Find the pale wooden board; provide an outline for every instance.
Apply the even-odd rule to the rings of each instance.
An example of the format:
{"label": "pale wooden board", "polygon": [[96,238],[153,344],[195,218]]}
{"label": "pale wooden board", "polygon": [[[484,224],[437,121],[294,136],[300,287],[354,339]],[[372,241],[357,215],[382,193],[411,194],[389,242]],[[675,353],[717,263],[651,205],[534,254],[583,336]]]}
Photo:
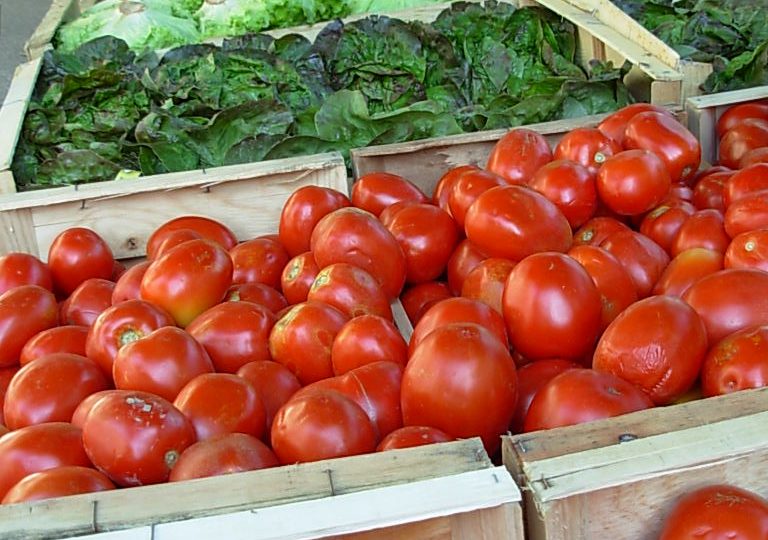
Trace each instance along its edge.
{"label": "pale wooden board", "polygon": [[82,6],[78,0],[53,0],[50,7],[39,24],[25,44],[24,48],[26,55],[29,60],[33,60],[40,57],[47,49],[51,47],[51,43],[58,28],[62,23],[73,20],[80,15],[83,9],[90,6]]}
{"label": "pale wooden board", "polygon": [[[0,133],[0,171],[8,171],[11,166],[17,142],[20,135],[27,109],[42,62],[38,59],[18,66],[15,71],[7,94],[0,110],[0,126],[4,126]],[[0,193],[6,193],[4,186]]]}

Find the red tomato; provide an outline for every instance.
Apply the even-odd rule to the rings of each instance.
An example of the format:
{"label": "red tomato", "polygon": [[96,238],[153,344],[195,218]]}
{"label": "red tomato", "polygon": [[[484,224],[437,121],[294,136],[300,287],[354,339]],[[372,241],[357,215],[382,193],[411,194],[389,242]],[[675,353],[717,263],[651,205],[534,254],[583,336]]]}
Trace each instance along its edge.
{"label": "red tomato", "polygon": [[269,336],[269,348],[272,358],[289,369],[299,380],[304,385],[333,376],[333,369],[331,361],[331,347],[336,335],[349,319],[345,314],[328,304],[317,302],[306,302],[294,306],[281,318],[276,322]]}
{"label": "red tomato", "polygon": [[670,296],[681,297],[691,286],[702,278],[713,273],[723,269],[723,254],[718,251],[714,251],[702,248],[694,248],[680,253],[669,263],[654,286],[652,294],[657,295],[661,294]]}
{"label": "red tomato", "polygon": [[672,115],[669,111],[659,106],[645,103],[637,103],[625,107],[609,115],[598,125],[598,129],[604,134],[615,141],[620,145],[624,145],[625,136],[625,132],[628,122],[635,116],[640,113],[649,111]]}
{"label": "red tomato", "polygon": [[453,295],[460,295],[463,287],[463,283],[469,273],[483,260],[489,258],[480,249],[477,245],[473,243],[468,239],[463,239],[457,246],[448,261],[447,266],[447,280],[450,291]]}
{"label": "red tomato", "polygon": [[83,448],[82,431],[69,423],[59,422],[52,422],[25,427],[8,433],[0,438],[0,461],[3,465],[0,469],[0,497],[4,498],[10,489],[21,480],[30,474],[69,465],[90,467],[91,463]]}
{"label": "red tomato", "polygon": [[72,415],[71,424],[81,429],[87,416],[95,404],[104,396],[117,392],[121,392],[126,395],[130,395],[130,391],[124,390],[116,390],[110,389],[108,390],[98,391],[84,398],[77,407]]}
{"label": "red tomato", "polygon": [[768,121],[768,104],[756,102],[751,103],[742,103],[728,108],[719,118],[716,125],[716,133],[718,138],[722,138],[730,129],[740,124],[745,120],[750,119],[760,119]]}
{"label": "red tomato", "polygon": [[340,375],[366,364],[381,361],[391,361],[403,367],[407,364],[408,347],[404,339],[392,322],[376,315],[362,315],[347,322],[336,335],[331,348],[331,358],[334,374]]}
{"label": "red tomato", "polygon": [[546,140],[541,134],[526,128],[516,128],[508,132],[494,145],[487,163],[486,169],[503,177],[510,183],[515,184],[528,183],[538,169],[553,159],[552,152]]}
{"label": "red tomato", "polygon": [[103,474],[91,468],[79,466],[64,466],[35,473],[25,477],[9,490],[3,499],[1,504],[10,504],[36,501],[72,495],[110,490],[115,488],[114,484]]}
{"label": "red tomato", "polygon": [[573,245],[591,245],[598,246],[613,232],[630,229],[627,225],[611,217],[603,216],[599,216],[591,219],[575,232],[573,236]]}
{"label": "red tomato", "polygon": [[268,468],[279,465],[277,458],[267,445],[253,436],[241,433],[230,433],[197,442],[186,449],[182,454],[170,474],[169,481],[173,482]]}
{"label": "red tomato", "polygon": [[174,231],[182,229],[192,230],[203,238],[211,241],[217,244],[224,250],[229,250],[237,244],[237,238],[231,230],[221,223],[210,218],[199,216],[180,216],[164,223],[154,231],[147,241],[147,258],[151,260],[158,258],[157,250],[165,239],[168,234]]}
{"label": "red tomato", "polygon": [[427,202],[428,198],[410,181],[398,175],[380,172],[382,173],[370,173],[362,176],[352,185],[351,200],[353,205],[377,216],[387,207],[397,202],[408,201],[419,203]]}
{"label": "red tomato", "polygon": [[243,378],[252,385],[261,399],[265,408],[266,418],[266,433],[270,432],[273,419],[278,410],[301,388],[301,384],[294,374],[284,366],[272,361],[255,361],[244,365],[238,370],[237,375]]}
{"label": "red tomato", "polygon": [[524,365],[518,369],[518,398],[510,428],[513,433],[523,433],[523,426],[531,403],[538,391],[557,375],[569,369],[580,368],[579,364],[568,360],[558,359],[543,359]]}
{"label": "red tomato", "polygon": [[456,440],[449,435],[439,429],[427,426],[405,426],[390,433],[382,439],[376,449],[377,452],[408,448],[444,442],[448,442]]}
{"label": "red tomato", "polygon": [[334,307],[350,318],[366,315],[377,315],[392,321],[392,313],[387,295],[381,286],[372,275],[362,269],[347,263],[336,263],[323,268],[318,274],[308,293],[307,301],[314,302],[323,302]]}
{"label": "red tomato", "polygon": [[319,221],[325,216],[338,209],[351,206],[351,202],[347,196],[333,189],[312,185],[308,185],[294,191],[284,204],[279,223],[279,240],[290,256],[294,257],[310,250],[310,240],[312,232]]}
{"label": "red tomato", "polygon": [[449,198],[454,185],[465,172],[480,170],[476,165],[463,165],[451,169],[443,175],[437,183],[434,190],[432,198],[432,202],[451,215],[449,203]]}
{"label": "red tomato", "polygon": [[[671,203],[674,201],[692,203],[694,195],[693,189],[684,183],[680,182],[672,184],[671,188],[666,200]],[[705,172],[708,174],[712,174],[716,172],[731,172],[722,167],[717,166],[709,168]],[[707,175],[702,175],[701,178],[702,178]],[[672,205],[677,206],[677,203]]]}
{"label": "red tomato", "polygon": [[69,295],[85,280],[91,278],[110,279],[113,273],[114,259],[111,249],[99,235],[90,229],[75,227],[63,231],[55,237],[49,249],[48,256],[48,263],[56,290],[65,295]]}
{"label": "red tomato", "polygon": [[572,232],[567,220],[556,206],[542,195],[528,188],[514,185],[493,188],[480,196],[467,212],[465,228],[468,238],[484,252],[491,256],[505,258],[515,261],[519,261],[534,253],[545,251],[566,252],[572,243]]}
{"label": "red tomato", "polygon": [[172,315],[178,325],[184,327],[199,315],[211,307],[221,302],[232,282],[233,264],[229,254],[216,244],[207,240],[191,240],[175,247],[153,262],[146,271],[141,282],[141,298],[164,309]]}
{"label": "red tomato", "polygon": [[150,261],[144,261],[127,269],[120,277],[115,284],[112,294],[111,303],[114,305],[127,300],[140,300],[140,289],[141,281],[147,269],[151,263]]}
{"label": "red tomato", "polygon": [[768,324],[768,274],[760,270],[748,269],[727,269],[716,272],[704,277],[692,285],[682,297],[701,316],[707,329],[710,344],[714,344],[727,335],[747,327]]}
{"label": "red tomato", "polygon": [[373,452],[376,446],[376,435],[373,425],[362,408],[345,395],[331,391],[319,391],[308,393],[290,400],[278,412],[272,425],[271,436],[272,447],[281,464],[286,464],[315,461]]}
{"label": "red tomato", "polygon": [[189,240],[203,239],[203,236],[194,230],[185,228],[179,229],[165,231],[159,236],[154,248],[151,256],[148,255],[150,261],[158,258],[174,247]]}
{"label": "red tomato", "polygon": [[702,320],[690,306],[678,298],[667,296],[656,296],[639,301],[629,307],[612,322],[601,337],[593,356],[593,368],[598,371],[610,373],[630,382],[645,391],[656,405],[669,404],[690,389],[696,380],[707,350],[707,334]]}
{"label": "red tomato", "polygon": [[243,301],[261,305],[270,311],[276,313],[288,306],[288,302],[282,294],[272,287],[261,283],[243,283],[231,286],[226,295],[225,300],[231,302]]}
{"label": "red tomato", "polygon": [[456,438],[481,437],[488,453],[493,454],[500,445],[500,436],[505,433],[512,418],[517,397],[517,381],[515,365],[506,347],[488,330],[475,324],[457,323],[439,327],[432,332],[413,350],[402,379],[402,409],[404,425],[425,425],[435,427]]}
{"label": "red tomato", "polygon": [[133,300],[120,303],[107,309],[99,316],[91,327],[86,342],[86,355],[100,366],[103,372],[111,377],[112,373],[112,365],[119,349],[128,343],[135,341],[164,326],[173,326],[174,322],[168,313],[150,303],[139,300]]}
{"label": "red tomato", "polygon": [[400,296],[400,300],[411,324],[416,325],[427,308],[439,301],[452,297],[451,291],[446,283],[441,281],[423,283],[410,287]]}
{"label": "red tomato", "polygon": [[357,266],[370,273],[382,286],[388,297],[392,299],[398,296],[405,282],[406,274],[406,259],[398,242],[380,222],[371,214],[355,208],[342,208],[327,215],[320,220],[312,233],[311,242],[311,250],[319,267],[323,268],[333,263],[344,262]]}
{"label": "red tomato", "polygon": [[110,281],[115,282],[118,280],[127,269],[126,265],[122,261],[115,260],[113,267],[112,277],[111,275]]}
{"label": "red tomato", "polygon": [[225,302],[209,309],[194,319],[187,327],[187,332],[204,347],[218,372],[233,373],[248,362],[259,360],[270,360],[269,343],[269,336],[276,321],[276,316],[269,310],[263,306],[249,302]]}
{"label": "red tomato", "polygon": [[760,229],[764,229],[768,228],[768,190],[764,190],[749,194],[730,204],[727,209],[724,218],[724,225],[726,233],[732,238],[742,233]]}
{"label": "red tomato", "polygon": [[729,180],[733,175],[733,171],[723,171],[713,173],[703,177],[695,183],[693,195],[693,204],[698,209],[705,209],[712,208],[721,212],[725,211],[726,205],[724,201],[724,193],[727,185],[730,183]]}
{"label": "red tomato", "polygon": [[600,331],[604,330],[619,314],[637,300],[637,294],[632,280],[628,273],[617,258],[603,248],[587,245],[572,247],[568,255],[582,265],[593,281],[600,295],[601,305],[601,320]]}
{"label": "red tomato", "polygon": [[671,253],[673,257],[689,249],[698,248],[703,248],[724,253],[731,240],[725,230],[723,216],[720,211],[713,209],[698,210],[687,219],[680,229],[672,245]]}
{"label": "red tomato", "polygon": [[594,174],[583,166],[573,161],[561,160],[556,160],[545,165],[536,172],[529,184],[534,189],[543,195],[558,207],[573,228],[579,227],[587,221],[595,214],[598,202]]}
{"label": "red tomato", "polygon": [[748,152],[755,149],[768,146],[768,121],[759,119],[748,119],[741,122],[726,132],[720,140],[719,147],[719,160],[720,164],[733,169],[738,168],[740,160]]}
{"label": "red tomato", "polygon": [[754,268],[768,272],[768,229],[760,229],[739,234],[730,243],[725,253],[723,266],[726,268]]}
{"label": "red tomato", "polygon": [[320,269],[315,261],[312,252],[306,252],[292,258],[286,265],[281,276],[281,288],[286,299],[291,305],[307,301],[308,293]]}
{"label": "red tomato", "polygon": [[666,252],[657,244],[643,235],[630,230],[616,232],[610,235],[599,245],[616,257],[628,272],[634,284],[639,298],[644,298],[650,294],[655,284],[668,264],[670,259]]}
{"label": "red tomato", "polygon": [[61,322],[64,324],[86,326],[91,326],[99,314],[112,305],[112,295],[116,284],[108,280],[97,278],[90,278],[79,285],[66,301],[65,307],[61,312]]}
{"label": "red tomato", "polygon": [[718,539],[732,539],[755,540],[768,537],[768,501],[753,492],[733,486],[722,484],[702,487],[686,494],[677,500],[670,513],[666,518],[659,540],[685,540],[702,536],[704,530],[707,538]]}
{"label": "red tomato", "polygon": [[12,379],[6,393],[3,410],[6,427],[13,430],[30,425],[48,422],[69,421],[80,402],[90,394],[109,388],[109,381],[94,362],[85,357],[69,353],[53,353],[38,358],[23,367]]}
{"label": "red tomato", "polygon": [[243,283],[262,283],[274,288],[280,288],[280,280],[283,269],[290,259],[289,255],[279,242],[265,237],[260,237],[240,243],[229,251],[233,265],[233,275],[232,282],[236,284]]}
{"label": "red tomato", "polygon": [[622,215],[634,215],[641,214],[657,206],[668,194],[671,184],[671,178],[662,160],[652,152],[645,150],[640,149],[621,152],[605,161],[598,174],[596,182],[597,190],[601,200],[613,211]]}
{"label": "red tomato", "polygon": [[36,285],[23,285],[14,288],[0,295],[0,368],[18,365],[22,349],[28,340],[40,332],[58,325],[58,311],[55,297],[50,291]]}
{"label": "red tomato", "polygon": [[656,243],[670,255],[674,241],[683,225],[693,213],[694,209],[688,206],[670,206],[662,204],[650,212],[646,214],[641,223],[640,228],[640,232],[652,240]]}
{"label": "red tomato", "polygon": [[83,326],[61,326],[48,329],[38,333],[34,337],[27,341],[21,351],[19,359],[22,366],[27,364],[36,358],[53,353],[70,353],[82,356],[86,356],[86,340],[88,332],[88,328]]}
{"label": "red tomato", "polygon": [[507,259],[495,258],[490,258],[482,261],[468,274],[463,282],[461,296],[480,301],[491,307],[500,314],[502,313],[502,300],[504,287],[507,279],[515,264]]}
{"label": "red tomato", "polygon": [[738,164],[738,169],[743,169],[758,163],[768,163],[768,146],[750,150],[743,154]]}
{"label": "red tomato", "polygon": [[644,392],[632,384],[612,374],[599,372],[591,369],[577,369],[573,368],[564,371],[551,379],[538,390],[530,404],[524,423],[523,432],[529,432],[578,424],[616,416],[653,407],[653,403]]}
{"label": "red tomato", "polygon": [[409,206],[413,206],[419,204],[412,201],[402,201],[393,204],[384,209],[379,216],[379,220],[389,231],[389,228],[394,219],[394,216],[401,210]]}
{"label": "red tomato", "polygon": [[53,291],[53,283],[51,271],[47,265],[34,256],[26,253],[16,252],[11,252],[0,257],[0,294],[20,285],[37,285],[50,291]]}
{"label": "red tomato", "polygon": [[733,203],[754,193],[768,189],[768,163],[758,163],[742,169],[732,174],[725,185],[723,193],[723,200],[725,208],[729,207]]}
{"label": "red tomato", "polygon": [[752,388],[758,388],[768,386],[768,326],[758,326],[745,328],[727,336],[715,344],[709,351],[704,361],[701,372],[701,382],[702,392],[705,397],[715,396]]}
{"label": "red tomato", "polygon": [[578,163],[589,170],[592,175],[596,175],[599,169],[608,158],[620,152],[622,148],[620,144],[596,128],[576,128],[565,134],[554,149],[554,160],[570,160]]}
{"label": "red tomato", "polygon": [[479,169],[474,169],[464,173],[455,181],[451,190],[448,196],[448,212],[459,228],[463,230],[467,211],[482,193],[492,188],[506,184],[505,179],[494,173]]}

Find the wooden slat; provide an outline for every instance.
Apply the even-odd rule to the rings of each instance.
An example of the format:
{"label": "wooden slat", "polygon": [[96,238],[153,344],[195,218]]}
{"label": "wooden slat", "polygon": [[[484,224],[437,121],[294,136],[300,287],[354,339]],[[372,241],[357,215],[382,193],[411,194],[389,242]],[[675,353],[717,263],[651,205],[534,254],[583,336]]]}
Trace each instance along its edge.
{"label": "wooden slat", "polygon": [[24,48],[26,55],[29,60],[33,60],[38,58],[49,48],[51,43],[58,28],[62,23],[71,21],[81,14],[81,10],[80,3],[76,0],[53,0],[50,7],[39,24],[25,44]]}
{"label": "wooden slat", "polygon": [[[10,169],[14,155],[16,145],[20,136],[27,109],[42,62],[38,59],[21,65],[16,68],[2,107],[0,111],[0,125],[4,127],[0,133],[0,171],[6,171]],[[7,191],[0,191],[1,194]]]}

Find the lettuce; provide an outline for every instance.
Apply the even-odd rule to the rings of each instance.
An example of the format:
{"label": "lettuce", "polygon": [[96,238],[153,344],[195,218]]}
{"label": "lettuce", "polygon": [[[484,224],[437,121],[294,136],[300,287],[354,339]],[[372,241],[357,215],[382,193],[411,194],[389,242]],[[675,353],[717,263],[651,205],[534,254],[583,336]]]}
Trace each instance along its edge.
{"label": "lettuce", "polygon": [[203,38],[217,37],[231,35],[239,35],[251,32],[256,32],[269,27],[270,17],[267,6],[262,0],[245,1],[241,0],[205,0],[194,16],[201,34]]}

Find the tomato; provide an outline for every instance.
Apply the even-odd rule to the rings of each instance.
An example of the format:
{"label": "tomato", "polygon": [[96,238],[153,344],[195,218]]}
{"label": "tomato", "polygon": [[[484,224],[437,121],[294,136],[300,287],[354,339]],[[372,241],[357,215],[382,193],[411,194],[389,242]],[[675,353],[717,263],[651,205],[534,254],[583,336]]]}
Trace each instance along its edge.
{"label": "tomato", "polygon": [[339,310],[327,304],[319,302],[306,302],[293,306],[274,326],[269,337],[269,348],[272,358],[289,369],[299,380],[304,385],[333,376],[333,369],[331,359],[331,347],[335,337],[349,318]]}
{"label": "tomato", "polygon": [[760,229],[764,229],[768,228],[768,190],[764,190],[749,194],[730,204],[727,209],[724,218],[724,225],[726,233],[732,238],[742,233]]}
{"label": "tomato", "polygon": [[380,172],[362,175],[352,186],[351,199],[352,204],[377,216],[387,207],[397,202],[406,201],[421,203],[427,202],[428,198],[410,181],[398,175]]}
{"label": "tomato", "polygon": [[102,473],[94,469],[81,466],[63,466],[35,473],[25,477],[10,489],[2,500],[2,504],[10,504],[36,501],[65,496],[111,490],[115,488],[114,484]]}
{"label": "tomato", "polygon": [[307,300],[308,293],[320,269],[315,261],[314,256],[311,252],[306,252],[292,258],[286,265],[281,276],[281,287],[284,295],[289,304],[298,304]]}
{"label": "tomato", "polygon": [[116,282],[112,294],[111,303],[114,305],[127,300],[140,300],[140,287],[144,274],[151,263],[150,261],[144,261],[127,269]]}
{"label": "tomato", "polygon": [[273,313],[263,306],[249,302],[226,302],[212,307],[195,318],[186,328],[187,332],[204,347],[217,372],[234,373],[246,363],[257,360],[270,360],[269,343],[269,336],[277,319]]}
{"label": "tomato", "polygon": [[331,358],[334,374],[340,375],[360,366],[380,361],[390,361],[404,367],[407,361],[408,347],[405,341],[393,323],[386,319],[375,315],[363,315],[354,318],[344,324],[336,335],[331,348]]}
{"label": "tomato", "polygon": [[174,482],[268,468],[278,466],[278,461],[272,450],[260,440],[250,435],[239,433],[229,433],[194,443],[182,453],[170,474],[169,481]]}
{"label": "tomato", "polygon": [[19,360],[22,366],[27,364],[36,358],[49,354],[59,352],[76,354],[82,356],[86,356],[85,345],[88,332],[88,328],[84,326],[59,326],[40,332],[26,342],[20,353]]}
{"label": "tomato", "polygon": [[567,219],[572,228],[579,227],[587,221],[595,214],[598,202],[594,174],[583,166],[573,161],[561,160],[556,160],[545,165],[536,172],[529,185],[556,205]]}
{"label": "tomato", "polygon": [[334,211],[351,205],[349,198],[345,195],[332,189],[318,186],[309,185],[298,189],[292,193],[285,203],[282,210],[279,225],[279,240],[289,255],[293,257],[310,250],[310,238],[315,227],[322,218]]}
{"label": "tomato", "polygon": [[390,433],[380,441],[376,449],[377,452],[408,448],[456,440],[446,433],[436,428],[425,426],[405,426]]}
{"label": "tomato", "polygon": [[261,305],[274,313],[278,312],[288,306],[288,302],[284,296],[274,288],[261,283],[241,283],[232,285],[226,294],[225,300],[231,302],[236,302],[240,301],[249,302]]}
{"label": "tomato", "polygon": [[698,209],[705,209],[712,208],[721,212],[725,211],[726,205],[724,199],[724,194],[730,179],[734,173],[730,171],[716,172],[703,177],[695,184],[693,195],[693,204]]}
{"label": "tomato", "polygon": [[755,149],[768,146],[768,121],[759,119],[748,119],[741,122],[726,132],[720,140],[718,156],[720,164],[733,169],[738,168],[740,161],[744,156],[748,152]]}
{"label": "tomato", "polygon": [[506,184],[505,179],[494,173],[479,169],[475,169],[466,172],[459,177],[454,183],[452,188],[448,196],[448,212],[459,228],[463,230],[467,211],[482,193],[492,188]]}
{"label": "tomato", "polygon": [[723,195],[724,206],[727,208],[732,204],[754,193],[768,189],[768,163],[758,163],[742,169],[731,175],[729,180],[725,185]]}
{"label": "tomato", "polygon": [[709,351],[704,361],[701,372],[701,384],[703,395],[707,397],[725,394],[752,388],[758,388],[768,386],[768,326],[758,326],[745,328],[727,336],[715,344]]}
{"label": "tomato", "polygon": [[426,309],[438,301],[452,297],[451,291],[446,283],[441,281],[434,281],[415,285],[409,288],[399,297],[411,325],[416,325]]}
{"label": "tomato", "polygon": [[164,223],[154,231],[147,241],[147,258],[151,260],[158,258],[158,249],[169,233],[182,229],[190,230],[195,232],[203,238],[215,243],[225,250],[229,250],[237,244],[237,239],[234,233],[227,227],[221,223],[213,219],[205,217],[188,215],[178,217]]}
{"label": "tomato", "polygon": [[281,276],[283,269],[290,259],[289,255],[279,242],[265,237],[260,237],[240,243],[229,251],[233,265],[233,275],[232,282],[236,284],[243,283],[262,283],[274,288],[279,288]]}
{"label": "tomato", "polygon": [[731,240],[725,231],[723,215],[720,211],[713,209],[698,210],[687,219],[678,232],[672,245],[671,253],[673,257],[688,249],[703,248],[724,253]]}
{"label": "tomato", "polygon": [[58,311],[55,297],[50,291],[36,285],[23,285],[14,288],[0,295],[0,368],[18,365],[22,349],[26,342],[40,332],[56,326],[58,322]]}
{"label": "tomato", "polygon": [[587,169],[594,177],[607,158],[619,153],[622,149],[620,144],[596,128],[576,128],[565,134],[554,149],[554,160],[570,160],[578,163]]}
{"label": "tomato", "polygon": [[512,417],[517,397],[517,381],[515,365],[506,347],[491,332],[475,324],[458,323],[440,326],[424,338],[412,353],[402,379],[402,412],[404,425],[425,425],[435,427],[456,438],[481,437],[488,454],[494,453],[500,445],[500,436],[506,432]]}
{"label": "tomato", "polygon": [[276,362],[270,361],[257,361],[247,363],[238,370],[237,375],[243,378],[252,385],[260,397],[265,408],[266,418],[266,434],[270,431],[274,416],[281,407],[301,388],[301,384],[294,374],[284,366]]}
{"label": "tomato", "polygon": [[557,375],[569,369],[580,368],[579,364],[569,360],[559,359],[541,359],[525,365],[519,368],[517,372],[518,378],[518,398],[510,428],[513,433],[523,433],[523,427],[530,405],[536,394],[548,382]]}
{"label": "tomato", "polygon": [[111,377],[112,373],[112,365],[119,349],[126,344],[135,341],[164,326],[173,326],[174,322],[168,313],[150,303],[140,300],[129,300],[113,306],[102,312],[91,327],[86,342],[86,355],[100,366],[103,372]]}
{"label": "tomato", "polygon": [[532,130],[524,128],[516,128],[505,134],[493,147],[487,163],[486,169],[505,178],[508,183],[519,184],[529,182],[538,169],[553,159],[552,151],[543,135]]}
{"label": "tomato", "polygon": [[207,240],[191,240],[175,247],[153,262],[146,271],[141,282],[141,298],[164,309],[171,314],[178,325],[184,327],[207,309],[221,302],[232,282],[233,264],[229,254],[216,244]]}
{"label": "tomato", "polygon": [[542,195],[528,188],[514,185],[493,188],[480,196],[467,212],[465,228],[468,238],[484,252],[491,256],[505,258],[518,262],[531,254],[543,251],[555,251],[564,252],[568,250],[572,241],[572,232],[567,220],[556,206]]}
{"label": "tomato", "polygon": [[281,464],[308,462],[367,453],[374,451],[376,444],[376,435],[373,425],[362,408],[349,398],[340,393],[331,391],[316,391],[292,399],[279,410],[272,425],[271,436],[272,447]]}
{"label": "tomato", "polygon": [[670,255],[674,241],[683,225],[694,212],[694,208],[687,206],[670,206],[662,204],[645,215],[640,226],[640,232],[652,240],[656,243]]}
{"label": "tomato", "polygon": [[461,296],[483,302],[501,314],[502,310],[502,298],[504,288],[507,278],[516,264],[506,259],[496,258],[490,258],[482,261],[468,274],[463,283]]}
{"label": "tomato", "polygon": [[20,369],[17,365],[13,367],[0,368],[0,427],[4,428],[0,430],[0,437],[9,429],[4,426],[4,420],[2,412],[2,407],[8,387],[13,377]]}
{"label": "tomato", "polygon": [[465,172],[480,170],[476,165],[462,165],[451,169],[442,176],[437,183],[433,192],[432,202],[451,215],[449,203],[449,198],[454,185]]}
{"label": "tomato", "polygon": [[414,329],[409,344],[409,354],[413,353],[417,345],[432,332],[447,324],[458,323],[472,323],[481,326],[490,332],[503,345],[507,347],[508,343],[504,320],[501,315],[486,304],[476,300],[460,297],[445,299],[435,304],[426,311]]}
{"label": "tomato", "polygon": [[394,215],[387,228],[400,245],[405,256],[406,266],[406,281],[411,284],[420,283],[433,280],[442,275],[459,239],[457,228],[455,223],[448,213],[435,206],[426,204],[415,204],[402,209]]}
{"label": "tomato", "polygon": [[677,500],[665,520],[659,540],[685,540],[698,537],[703,538],[722,539],[755,540],[768,537],[768,501],[753,492],[732,485],[708,485],[687,493]]}
{"label": "tomato", "polygon": [[113,273],[114,259],[111,249],[103,239],[95,232],[87,228],[73,227],[58,234],[54,239],[49,249],[48,256],[48,263],[54,283],[55,290],[64,295],[69,295],[85,280],[91,278],[110,279]]}
{"label": "tomato", "polygon": [[615,141],[620,145],[623,145],[625,141],[625,132],[629,121],[638,114],[648,111],[671,115],[669,111],[659,106],[645,103],[637,103],[625,107],[609,115],[598,125],[598,129],[604,134]]}
{"label": "tomato", "polygon": [[657,244],[643,235],[630,230],[615,232],[608,237],[599,245],[616,257],[628,272],[634,284],[639,298],[643,298],[649,295],[670,260],[666,252]]}
{"label": "tomato", "polygon": [[108,390],[98,391],[84,398],[77,407],[72,415],[71,424],[81,429],[84,423],[86,418],[95,404],[104,396],[122,392],[125,395],[130,395],[130,391],[126,390],[118,390],[110,389]]}
{"label": "tomato", "polygon": [[165,231],[159,236],[155,247],[151,256],[148,255],[149,259],[152,260],[160,257],[166,252],[180,244],[190,240],[203,239],[203,236],[194,230],[185,228]]}
{"label": "tomato", "polygon": [[530,404],[524,421],[523,432],[529,432],[579,424],[616,416],[653,407],[653,403],[644,392],[632,384],[614,375],[589,369],[570,368],[555,376],[543,385],[536,393]]}
{"label": "tomato", "polygon": [[680,297],[695,283],[706,276],[723,269],[723,256],[722,252],[701,248],[694,248],[682,252],[675,256],[665,269],[652,290],[652,294],[662,294],[671,296]]}
{"label": "tomato", "polygon": [[[666,200],[671,203],[674,201],[692,203],[694,195],[693,189],[684,183],[680,182],[678,183],[673,183]],[[716,166],[705,170],[704,172],[708,174],[712,174],[716,172],[731,172],[723,167]],[[700,177],[702,178],[707,175],[705,174]],[[677,206],[677,203],[672,205]]]}
{"label": "tomato", "polygon": [[20,285],[37,285],[50,291],[53,291],[53,280],[50,268],[36,257],[27,253],[15,252],[11,252],[0,257],[0,294]]}
{"label": "tomato", "polygon": [[758,163],[768,163],[768,146],[755,148],[744,153],[739,161],[738,166],[739,169],[743,169]]}
{"label": "tomato", "polygon": [[379,216],[379,221],[389,230],[390,225],[393,221],[396,214],[401,210],[409,206],[413,206],[422,203],[416,203],[412,201],[402,201],[393,204],[387,207],[383,210]]}
{"label": "tomato", "polygon": [[4,498],[10,489],[21,480],[30,474],[69,465],[90,467],[91,463],[83,448],[82,431],[69,423],[59,422],[52,422],[25,427],[8,433],[0,438],[0,461],[3,465],[0,469],[0,497]]}
{"label": "tomato", "polygon": [[319,272],[308,293],[307,300],[311,302],[323,302],[334,307],[350,318],[365,315],[377,315],[392,321],[392,313],[389,300],[381,285],[366,271],[350,264],[342,263],[335,263],[324,268]]}
{"label": "tomato", "polygon": [[597,190],[601,200],[613,211],[622,215],[634,215],[641,214],[657,206],[668,194],[671,184],[671,178],[662,160],[650,151],[640,149],[621,152],[610,158],[605,162],[598,173],[596,181]]}
{"label": "tomato", "polygon": [[630,229],[627,225],[611,217],[603,216],[599,216],[591,219],[575,232],[573,236],[573,245],[591,245],[598,246],[613,232]]}
{"label": "tomato", "polygon": [[604,330],[619,314],[637,300],[637,294],[631,278],[619,260],[609,252],[597,246],[583,245],[571,248],[568,255],[582,265],[591,278],[600,295],[601,305],[601,318],[600,331]]}
{"label": "tomato", "polygon": [[768,272],[768,229],[760,229],[739,234],[730,243],[725,253],[723,266],[726,268],[753,268],[762,270]]}
{"label": "tomato", "polygon": [[112,297],[115,284],[111,281],[98,278],[90,278],[79,285],[66,301],[60,317],[63,324],[86,326],[91,326],[99,314],[112,305]]}
{"label": "tomato", "polygon": [[720,117],[717,121],[716,128],[716,133],[718,138],[722,138],[729,130],[740,124],[745,120],[752,119],[760,119],[768,121],[768,104],[758,102],[754,103],[743,103],[729,107]]}
{"label": "tomato", "polygon": [[463,287],[463,283],[467,276],[480,262],[489,257],[481,251],[479,247],[468,239],[463,239],[457,246],[448,261],[446,270],[448,286],[452,295],[460,295]]}

